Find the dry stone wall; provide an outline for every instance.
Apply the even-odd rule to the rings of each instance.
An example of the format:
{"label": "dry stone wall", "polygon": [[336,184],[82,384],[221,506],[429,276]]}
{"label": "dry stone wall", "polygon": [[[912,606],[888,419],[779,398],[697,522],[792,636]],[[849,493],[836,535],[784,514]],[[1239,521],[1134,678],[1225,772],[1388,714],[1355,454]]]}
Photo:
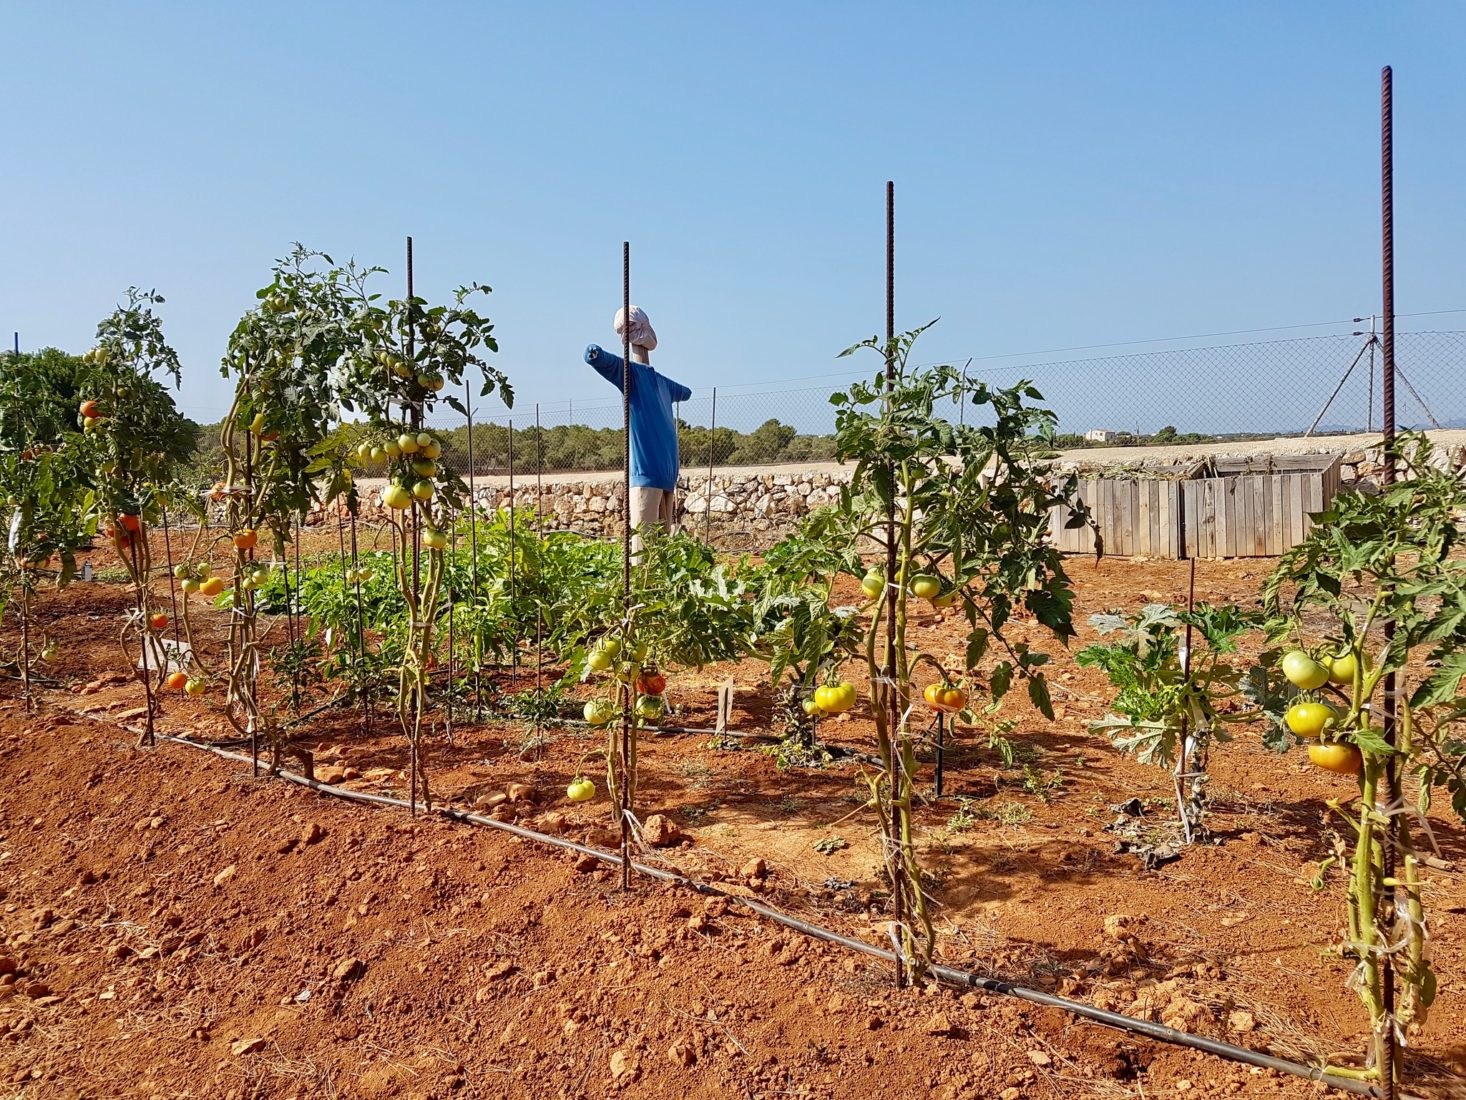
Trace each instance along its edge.
{"label": "dry stone wall", "polygon": [[[835,503],[849,476],[848,471],[766,473],[736,472],[732,474],[684,478],[679,482],[678,499],[682,525],[701,534],[705,527],[718,545],[771,543],[795,529],[810,511]],[[475,497],[483,509],[493,511],[516,505],[524,510],[539,508],[548,526],[598,536],[620,535],[623,491],[621,481],[547,481],[540,490],[532,483],[516,485],[513,492],[503,485],[477,486]],[[361,519],[370,524],[384,519],[377,492],[364,493]],[[333,516],[313,516],[312,521],[335,521]]]}

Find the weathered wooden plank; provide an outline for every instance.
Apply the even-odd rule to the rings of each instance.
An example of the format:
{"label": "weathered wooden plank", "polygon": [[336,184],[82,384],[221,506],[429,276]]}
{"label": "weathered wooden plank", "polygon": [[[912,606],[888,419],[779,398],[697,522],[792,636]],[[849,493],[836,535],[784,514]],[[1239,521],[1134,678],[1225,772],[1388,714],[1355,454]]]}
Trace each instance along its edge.
{"label": "weathered wooden plank", "polygon": [[1134,484],[1136,488],[1136,512],[1135,523],[1137,535],[1137,553],[1151,557],[1158,556],[1158,549],[1151,528],[1151,503],[1152,489],[1156,485],[1156,481],[1138,481]]}
{"label": "weathered wooden plank", "polygon": [[1162,484],[1159,499],[1159,516],[1158,521],[1163,534],[1167,557],[1178,558],[1182,556],[1180,515],[1182,511],[1178,506],[1182,483],[1173,480]]}
{"label": "weathered wooden plank", "polygon": [[1221,551],[1221,557],[1237,557],[1237,525],[1242,517],[1237,506],[1237,478],[1218,478],[1217,487],[1221,494],[1221,501],[1217,511],[1217,517],[1221,522],[1221,537],[1217,541],[1217,549]]}
{"label": "weathered wooden plank", "polygon": [[1254,546],[1256,556],[1264,556],[1268,554],[1271,537],[1273,509],[1273,493],[1274,475],[1259,475],[1260,501],[1258,522]]}
{"label": "weathered wooden plank", "polygon": [[1281,492],[1283,499],[1284,523],[1283,539],[1285,544],[1284,549],[1297,544],[1301,530],[1297,492],[1298,474],[1283,474],[1281,480]]}
{"label": "weathered wooden plank", "polygon": [[1135,554],[1134,513],[1134,500],[1138,484],[1134,481],[1121,481],[1116,483],[1117,509],[1117,526],[1120,533],[1121,553],[1127,556]]}

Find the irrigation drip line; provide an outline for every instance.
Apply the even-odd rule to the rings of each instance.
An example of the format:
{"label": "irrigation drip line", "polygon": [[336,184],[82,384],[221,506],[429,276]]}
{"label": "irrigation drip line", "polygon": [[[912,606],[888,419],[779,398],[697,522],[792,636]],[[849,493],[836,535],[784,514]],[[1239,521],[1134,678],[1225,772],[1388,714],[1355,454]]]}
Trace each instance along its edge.
{"label": "irrigation drip line", "polygon": [[[1381,1097],[1380,1089],[1366,1082],[1333,1076],[1315,1067],[1184,1032],[1163,1025],[1103,1010],[1084,1003],[957,968],[933,964],[930,972],[937,980],[952,987],[986,992],[1068,1012],[1093,1022],[1169,1044],[1201,1051],[1221,1058],[1310,1080],[1356,1095]],[[627,860],[629,868],[654,880],[675,884],[706,896],[723,898],[783,927],[894,965],[898,962],[896,953],[799,918],[768,905],[655,866]],[[431,811],[450,820],[501,830],[519,838],[588,856],[613,866],[624,866],[619,854],[448,806],[437,806]],[[407,799],[356,791],[307,778],[282,768],[275,774],[284,780],[328,796],[374,805],[412,809]],[[251,763],[251,757],[185,738],[159,733],[157,738],[244,764]],[[82,712],[71,712],[90,720],[98,720]]]}

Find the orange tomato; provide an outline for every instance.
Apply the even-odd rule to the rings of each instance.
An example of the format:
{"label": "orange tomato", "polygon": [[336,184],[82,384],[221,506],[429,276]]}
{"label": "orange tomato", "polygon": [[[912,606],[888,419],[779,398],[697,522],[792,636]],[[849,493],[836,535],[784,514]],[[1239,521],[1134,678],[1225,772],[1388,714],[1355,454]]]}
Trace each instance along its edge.
{"label": "orange tomato", "polygon": [[149,618],[149,623],[152,628],[156,630],[164,630],[169,624],[169,617],[166,613],[158,612],[152,614]]}
{"label": "orange tomato", "polygon": [[258,540],[258,532],[254,529],[246,529],[235,534],[232,541],[236,549],[246,551],[254,549]]}
{"label": "orange tomato", "polygon": [[141,523],[139,515],[134,514],[128,514],[124,513],[118,515],[118,522],[125,530],[131,534],[137,534],[140,530]]}
{"label": "orange tomato", "polygon": [[1322,769],[1341,774],[1358,774],[1362,769],[1362,755],[1355,745],[1345,742],[1315,742],[1307,747],[1311,763]]}
{"label": "orange tomato", "polygon": [[168,677],[166,682],[167,686],[170,690],[183,691],[188,681],[188,677],[186,673],[181,671],[175,671]]}
{"label": "orange tomato", "polygon": [[949,682],[944,681],[928,685],[922,694],[928,705],[939,711],[950,713],[960,711],[965,707],[967,700],[966,692]]}
{"label": "orange tomato", "polygon": [[96,418],[100,417],[100,409],[97,401],[90,399],[81,403],[79,411],[82,418]]}

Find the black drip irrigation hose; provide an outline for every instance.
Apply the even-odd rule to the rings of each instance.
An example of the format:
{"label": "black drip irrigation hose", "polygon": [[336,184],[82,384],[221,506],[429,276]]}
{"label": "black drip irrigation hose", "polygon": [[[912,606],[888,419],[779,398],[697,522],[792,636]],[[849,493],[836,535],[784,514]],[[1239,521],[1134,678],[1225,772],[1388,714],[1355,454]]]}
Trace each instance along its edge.
{"label": "black drip irrigation hose", "polygon": [[[1183,1032],[1163,1025],[1103,1010],[1084,1003],[947,966],[933,965],[929,972],[942,983],[957,988],[983,991],[1061,1010],[1094,1022],[1169,1044],[1193,1049],[1229,1060],[1310,1080],[1356,1095],[1381,1097],[1380,1088],[1367,1082],[1334,1076],[1314,1067]],[[822,941],[835,944],[893,965],[896,961],[895,953],[800,919],[752,899],[729,893],[670,871],[632,861],[631,866],[637,873],[658,881],[672,883],[706,896],[723,898],[780,925]],[[589,856],[616,867],[623,863],[618,854],[450,807],[439,806],[432,811],[448,819],[496,829],[524,839]],[[408,800],[333,786],[283,769],[275,773],[282,779],[330,796],[374,805],[409,808]],[[223,758],[249,765],[251,757],[185,738],[158,733],[158,739],[209,752]]]}

